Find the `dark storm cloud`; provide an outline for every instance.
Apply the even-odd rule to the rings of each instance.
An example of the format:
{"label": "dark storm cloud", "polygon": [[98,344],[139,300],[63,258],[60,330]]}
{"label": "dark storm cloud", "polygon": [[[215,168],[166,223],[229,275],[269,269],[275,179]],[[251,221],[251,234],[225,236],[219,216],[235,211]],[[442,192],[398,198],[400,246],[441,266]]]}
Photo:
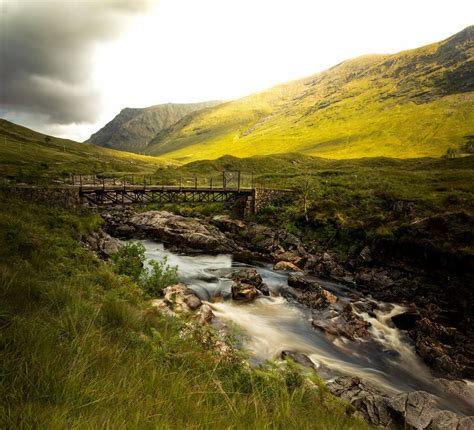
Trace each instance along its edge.
{"label": "dark storm cloud", "polygon": [[52,123],[92,122],[97,118],[100,108],[100,94],[93,84],[90,76],[93,66],[93,49],[97,42],[114,39],[127,28],[134,16],[147,11],[153,3],[149,1],[108,1],[104,0],[86,1],[17,1],[1,2],[0,9],[0,112],[17,112],[23,115],[43,115]]}

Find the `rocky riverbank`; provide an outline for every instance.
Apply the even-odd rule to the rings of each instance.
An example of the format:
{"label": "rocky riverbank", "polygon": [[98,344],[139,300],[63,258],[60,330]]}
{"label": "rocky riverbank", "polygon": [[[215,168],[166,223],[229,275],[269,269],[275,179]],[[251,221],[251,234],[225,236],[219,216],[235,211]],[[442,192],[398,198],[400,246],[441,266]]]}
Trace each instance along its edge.
{"label": "rocky riverbank", "polygon": [[[330,338],[344,338],[351,342],[364,342],[371,338],[370,322],[361,315],[373,316],[378,311],[376,302],[365,299],[370,296],[377,300],[403,304],[406,311],[393,315],[390,323],[407,333],[413,340],[417,352],[438,376],[446,378],[473,378],[473,337],[467,310],[472,294],[461,276],[448,277],[440,272],[433,274],[419,267],[412,267],[397,260],[396,265],[382,252],[380,243],[352,249],[344,262],[334,252],[310,253],[301,239],[285,231],[272,229],[266,226],[220,216],[205,220],[175,215],[164,211],[153,211],[138,213],[126,209],[103,213],[107,233],[118,238],[150,238],[162,242],[173,251],[189,253],[231,253],[242,261],[263,260],[274,263],[275,270],[287,270],[291,272],[288,281],[289,287],[279,293],[312,309],[312,327],[323,332]],[[256,273],[244,272],[229,275],[232,281],[231,298],[236,301],[251,302],[258,296],[272,294]],[[460,428],[471,421],[461,421],[462,417],[440,414],[438,408],[427,422],[433,428]],[[385,426],[397,421],[396,417],[410,412],[384,404],[377,418],[364,416],[371,423]],[[348,296],[343,298],[324,288],[317,278],[334,280],[350,286]],[[404,401],[413,401],[424,410],[424,403],[431,405],[433,400],[415,395]],[[374,394],[364,388],[361,392],[369,392],[372,400],[381,405],[382,399],[392,398],[385,393]],[[347,398],[358,409],[368,409],[367,402]],[[206,310],[199,321],[212,320],[212,311]],[[165,298],[160,305],[163,309],[169,307]],[[334,393],[346,398],[339,389],[335,389]],[[288,357],[296,352],[287,351]],[[381,419],[381,415],[391,418]],[[100,243],[103,238],[94,241]],[[347,386],[347,380],[341,386]],[[359,299],[364,294],[364,300]]]}
{"label": "rocky riverbank", "polygon": [[[469,307],[474,301],[473,293],[469,286],[469,278],[450,272],[429,273],[420,266],[411,266],[402,260],[398,249],[396,257],[388,252],[396,246],[391,242],[388,249],[381,243],[351,249],[346,261],[342,263],[335,252],[309,253],[301,240],[294,235],[283,230],[276,230],[260,224],[250,223],[224,216],[216,216],[208,220],[180,216],[164,211],[152,211],[136,213],[129,208],[103,213],[107,232],[118,238],[152,238],[165,243],[170,249],[182,252],[232,253],[241,261],[259,259],[275,263],[276,269],[300,270],[309,275],[344,283],[374,299],[404,304],[409,310],[406,314],[395,316],[393,323],[399,328],[406,331],[415,343],[416,351],[433,370],[443,377],[460,378],[474,378],[474,336],[472,332],[473,321]],[[293,298],[306,305],[321,301],[319,288],[304,288],[296,294],[293,290]],[[338,315],[343,326],[356,326],[350,329],[364,337],[363,325],[354,318],[347,308]],[[330,333],[335,329],[315,324],[319,328]],[[346,331],[350,340],[356,339]]]}

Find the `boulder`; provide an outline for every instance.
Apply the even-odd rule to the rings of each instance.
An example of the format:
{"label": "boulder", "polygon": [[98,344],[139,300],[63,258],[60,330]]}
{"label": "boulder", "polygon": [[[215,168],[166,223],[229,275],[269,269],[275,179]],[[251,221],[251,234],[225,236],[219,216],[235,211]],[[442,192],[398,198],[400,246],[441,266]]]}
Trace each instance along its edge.
{"label": "boulder", "polygon": [[415,312],[403,312],[405,313],[398,314],[391,317],[392,321],[397,328],[401,330],[413,330],[416,326],[416,322],[420,320],[421,318],[420,314]]}
{"label": "boulder", "polygon": [[338,337],[345,337],[351,341],[355,341],[367,339],[371,337],[368,329],[371,325],[371,324],[358,315],[354,313],[350,304],[347,304],[339,314],[333,318],[327,319],[328,318],[321,319],[316,316],[312,321],[312,325],[330,335]]}
{"label": "boulder", "polygon": [[453,412],[441,409],[438,405],[438,398],[426,392],[418,391],[398,394],[392,397],[388,393],[384,393],[372,384],[357,377],[343,376],[328,384],[328,388],[331,393],[349,402],[368,423],[385,428],[417,430],[455,430],[472,428],[474,417],[461,417]]}
{"label": "boulder", "polygon": [[328,306],[337,302],[337,297],[323,288],[319,282],[308,277],[294,274],[290,274],[288,278],[288,284],[295,289],[290,293],[293,298],[299,302],[313,309],[323,310],[328,307]]}
{"label": "boulder", "polygon": [[254,300],[259,294],[259,292],[255,286],[249,284],[241,283],[234,283],[231,290],[232,292],[232,298],[237,301],[246,302],[250,302]]}
{"label": "boulder", "polygon": [[294,264],[288,261],[279,261],[274,265],[273,269],[279,271],[290,271],[301,272],[302,270]]}
{"label": "boulder", "polygon": [[95,252],[102,258],[107,259],[117,252],[122,247],[122,243],[117,239],[112,237],[101,229],[100,229],[85,238],[84,241],[88,248]]}
{"label": "boulder", "polygon": [[416,351],[425,362],[439,372],[451,377],[463,377],[472,378],[474,374],[474,365],[472,359],[472,351],[470,350],[472,343],[454,327],[446,327],[425,317],[417,321],[415,329],[410,331],[410,335],[415,342],[415,347]]}
{"label": "boulder", "polygon": [[212,309],[208,304],[203,304],[200,309],[198,313],[199,320],[201,324],[208,324],[213,320],[214,316]]}
{"label": "boulder", "polygon": [[175,312],[180,313],[189,313],[199,308],[202,303],[197,294],[184,284],[180,283],[169,287],[166,287],[163,291],[163,301],[169,308]]}
{"label": "boulder", "polygon": [[264,295],[268,296],[270,295],[270,291],[267,285],[263,281],[261,276],[256,269],[250,268],[243,268],[231,274],[230,277],[235,283],[247,285],[255,287],[259,291]]}
{"label": "boulder", "polygon": [[292,360],[303,367],[310,368],[315,370],[318,368],[317,367],[311,359],[306,355],[302,353],[293,351],[285,350],[281,352],[281,358],[284,360],[288,358]]}
{"label": "boulder", "polygon": [[225,253],[232,252],[238,249],[237,245],[223,234],[219,229],[205,221],[196,218],[179,216],[167,211],[148,211],[133,215],[130,220],[130,224],[137,230],[138,234],[144,236],[171,244],[178,249],[188,251],[198,250],[215,253]]}

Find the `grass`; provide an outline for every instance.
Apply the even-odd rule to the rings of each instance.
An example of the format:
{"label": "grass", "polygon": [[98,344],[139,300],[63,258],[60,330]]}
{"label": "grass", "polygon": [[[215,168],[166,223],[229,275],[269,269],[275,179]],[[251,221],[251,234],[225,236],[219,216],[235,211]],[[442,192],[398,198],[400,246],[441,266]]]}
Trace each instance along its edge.
{"label": "grass", "polygon": [[224,155],[243,157],[293,152],[335,159],[351,159],[365,157],[383,157],[405,158],[442,156],[449,148],[461,149],[474,132],[474,96],[472,82],[472,72],[468,71],[474,55],[472,45],[474,27],[470,27],[462,32],[442,42],[392,55],[375,55],[349,60],[314,76],[277,86],[265,91],[203,111],[195,112],[156,137],[149,145],[147,152],[186,162],[218,158]]}
{"label": "grass", "polygon": [[19,181],[36,181],[40,178],[67,178],[72,174],[111,174],[150,173],[159,167],[170,163],[159,158],[112,150],[45,135],[7,121],[0,118],[0,178],[13,179]]}
{"label": "grass", "polygon": [[198,340],[207,335],[203,330],[194,329],[192,336],[183,336],[183,328],[188,326],[186,322],[164,317],[149,306],[148,296],[126,276],[117,276],[109,264],[102,262],[80,245],[80,238],[93,231],[101,222],[97,216],[81,212],[69,212],[1,196],[0,209],[0,428],[92,429],[97,428],[157,428],[288,429],[292,428],[351,429],[368,428],[364,424],[346,415],[346,406],[334,399],[321,387],[317,390],[309,386],[291,366],[285,370],[269,366],[254,370],[243,365],[237,354],[225,360]]}

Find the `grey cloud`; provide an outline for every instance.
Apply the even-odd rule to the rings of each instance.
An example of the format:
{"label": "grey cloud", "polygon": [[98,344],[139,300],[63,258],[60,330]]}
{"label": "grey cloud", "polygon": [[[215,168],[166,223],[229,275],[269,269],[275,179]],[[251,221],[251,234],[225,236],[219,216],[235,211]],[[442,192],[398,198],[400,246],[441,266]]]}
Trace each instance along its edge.
{"label": "grey cloud", "polygon": [[92,51],[96,43],[116,38],[130,23],[133,17],[148,10],[154,4],[149,1],[64,1],[6,1],[0,7],[0,111],[20,112],[44,115],[51,123],[92,122],[97,118],[100,110],[100,93],[94,86],[90,76],[93,64]]}

